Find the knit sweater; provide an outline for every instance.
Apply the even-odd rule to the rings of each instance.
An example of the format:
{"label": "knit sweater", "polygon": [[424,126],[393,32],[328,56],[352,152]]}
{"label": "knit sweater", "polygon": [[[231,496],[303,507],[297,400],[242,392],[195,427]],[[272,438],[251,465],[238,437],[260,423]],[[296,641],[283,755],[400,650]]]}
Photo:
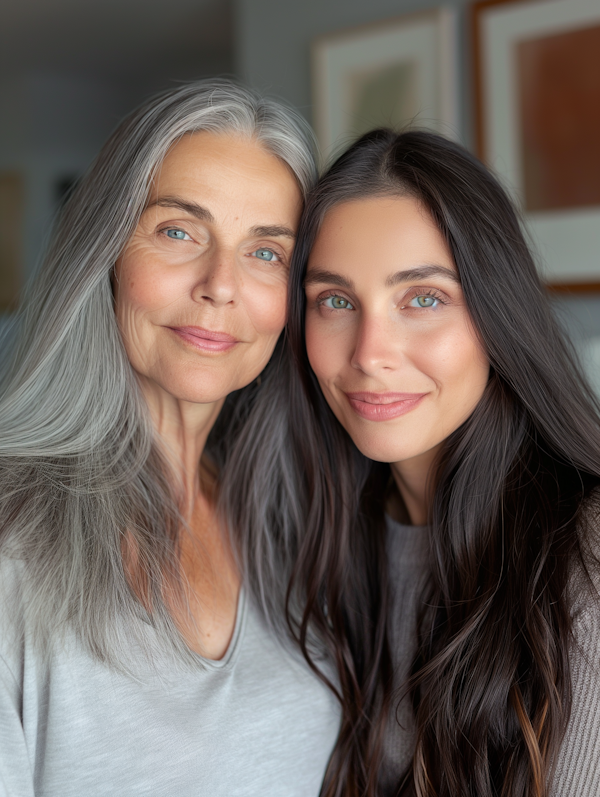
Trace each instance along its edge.
{"label": "knit sweater", "polygon": [[[600,793],[600,605],[597,592],[577,569],[572,579],[573,589],[572,611],[574,640],[570,650],[572,681],[572,706],[570,718],[558,756],[550,788],[550,797],[598,797]],[[399,687],[407,677],[416,649],[416,620],[419,600],[427,569],[427,528],[402,525],[388,519],[388,552],[391,589],[391,606],[389,628],[395,671],[395,685]],[[398,704],[394,703],[384,744],[384,758],[380,781],[382,797],[393,797],[402,774],[410,764],[415,742],[414,722],[409,698],[405,698]]]}

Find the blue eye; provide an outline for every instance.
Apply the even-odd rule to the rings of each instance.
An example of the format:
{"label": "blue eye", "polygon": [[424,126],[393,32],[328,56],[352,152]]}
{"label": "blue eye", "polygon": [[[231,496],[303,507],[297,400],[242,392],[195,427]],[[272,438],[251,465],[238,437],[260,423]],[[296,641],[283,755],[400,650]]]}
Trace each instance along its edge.
{"label": "blue eye", "polygon": [[269,249],[265,248],[260,248],[251,253],[256,258],[267,262],[271,262],[278,261],[280,259],[276,253]]}
{"label": "blue eye", "polygon": [[433,296],[429,295],[421,295],[413,298],[409,303],[410,306],[422,308],[429,308],[437,306],[440,303],[438,299]]}
{"label": "blue eye", "polygon": [[180,229],[176,228],[169,228],[164,231],[169,238],[176,240],[191,240],[190,236],[184,231]]}
{"label": "blue eye", "polygon": [[341,310],[346,309],[354,309],[352,305],[348,300],[343,297],[339,296],[330,296],[324,300],[323,305],[331,309]]}

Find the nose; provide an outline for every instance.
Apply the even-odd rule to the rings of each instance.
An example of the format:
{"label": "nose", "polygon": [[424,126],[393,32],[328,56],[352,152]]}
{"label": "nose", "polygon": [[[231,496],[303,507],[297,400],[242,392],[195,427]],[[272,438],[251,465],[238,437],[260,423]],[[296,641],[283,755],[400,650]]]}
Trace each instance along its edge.
{"label": "nose", "polygon": [[209,303],[215,306],[222,306],[235,303],[238,291],[236,262],[234,254],[223,250],[219,250],[206,255],[201,260],[195,283],[192,289],[192,299],[199,303]]}
{"label": "nose", "polygon": [[392,370],[398,367],[401,355],[398,337],[398,330],[389,328],[383,319],[364,316],[361,320],[357,333],[354,350],[351,360],[352,367],[363,372],[372,377],[382,370]]}

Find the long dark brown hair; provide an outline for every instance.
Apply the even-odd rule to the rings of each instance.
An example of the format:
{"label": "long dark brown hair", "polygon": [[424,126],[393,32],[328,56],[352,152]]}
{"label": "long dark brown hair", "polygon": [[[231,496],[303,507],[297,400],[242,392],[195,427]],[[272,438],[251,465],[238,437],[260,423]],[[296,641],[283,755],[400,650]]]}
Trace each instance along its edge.
{"label": "long dark brown hair", "polygon": [[291,413],[290,445],[296,453],[307,497],[306,531],[299,550],[293,584],[301,584],[306,606],[296,632],[308,658],[307,629],[314,627],[332,650],[339,670],[338,688],[343,710],[342,728],[323,791],[324,795],[374,795],[388,703],[392,698],[391,670],[386,638],[387,583],[384,538],[384,503],[390,468],[363,458],[329,409],[308,363],[304,340],[305,298],[303,284],[309,254],[327,210],[342,202],[380,195],[413,195],[427,208],[452,252],[469,312],[491,365],[485,393],[470,418],[446,440],[435,466],[435,496],[430,511],[430,574],[419,623],[419,646],[409,686],[418,734],[412,767],[398,785],[398,792],[429,797],[543,797],[571,709],[569,648],[571,633],[569,578],[574,557],[581,557],[582,508],[600,479],[600,422],[597,402],[555,320],[513,206],[496,179],[462,147],[432,133],[377,130],[363,136],[331,166],[308,199],[291,270],[288,337],[297,368],[289,393]]}

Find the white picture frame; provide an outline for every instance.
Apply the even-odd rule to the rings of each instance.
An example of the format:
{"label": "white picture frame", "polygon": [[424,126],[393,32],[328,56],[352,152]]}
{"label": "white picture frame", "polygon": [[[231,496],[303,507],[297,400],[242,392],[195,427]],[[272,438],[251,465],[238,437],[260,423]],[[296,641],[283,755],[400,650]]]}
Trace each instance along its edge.
{"label": "white picture frame", "polygon": [[439,8],[424,13],[414,14],[321,37],[315,41],[312,50],[313,121],[323,156],[328,158],[366,130],[381,126],[400,128],[411,126],[431,129],[456,139],[460,138],[458,103],[457,62],[457,18],[455,8]]}

